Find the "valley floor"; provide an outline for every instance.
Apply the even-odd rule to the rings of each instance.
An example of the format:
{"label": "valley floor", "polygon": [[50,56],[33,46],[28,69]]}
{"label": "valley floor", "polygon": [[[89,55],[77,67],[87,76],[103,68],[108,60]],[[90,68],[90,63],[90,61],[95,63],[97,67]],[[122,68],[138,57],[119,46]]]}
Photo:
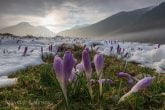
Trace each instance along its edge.
{"label": "valley floor", "polygon": [[[160,74],[160,75],[153,70],[148,68],[142,67],[136,66],[138,65],[129,62],[125,71],[129,73],[133,76],[137,78],[141,78],[145,76],[156,76],[156,79],[153,84],[150,88],[142,92],[136,93],[129,97],[125,102],[121,104],[117,104],[120,97],[126,93],[132,87],[126,81],[126,80],[118,78],[116,75],[117,72],[123,71],[125,63],[121,60],[117,60],[116,58],[112,57],[106,57],[105,61],[104,78],[110,78],[116,83],[112,84],[105,84],[103,90],[103,97],[99,100],[99,94],[98,85],[96,84],[93,85],[94,95],[94,101],[91,102],[89,97],[84,88],[80,86],[81,90],[77,90],[77,93],[69,93],[69,107],[67,109],[74,110],[92,110],[96,109],[119,110],[158,110],[163,110],[165,107],[165,98],[164,94],[165,90],[165,78],[164,74]],[[30,67],[26,69],[20,70],[16,72],[9,76],[11,78],[18,78],[18,84],[13,87],[0,89],[0,108],[3,109],[55,109],[62,110],[66,109],[65,101],[57,81],[55,78],[55,74],[52,68],[52,63],[53,58],[49,57],[45,59],[46,63],[38,66]],[[76,57],[77,59],[81,55],[79,51]]]}
{"label": "valley floor", "polygon": [[[52,63],[54,57],[57,53],[62,57],[66,49],[73,52],[74,57],[77,59],[78,63],[81,61],[82,53],[84,46],[89,47],[91,54],[92,59],[95,53],[101,53],[105,55],[105,66],[103,70],[103,78],[108,78],[113,80],[115,82],[112,84],[104,84],[103,89],[103,95],[101,99],[99,96],[98,84],[96,82],[91,86],[94,91],[94,99],[95,100],[91,101],[86,89],[83,85],[83,80],[77,88],[74,88],[76,92],[72,92],[68,94],[69,100],[69,107],[66,109],[74,110],[104,109],[113,110],[132,110],[163,110],[165,107],[165,73],[165,45],[153,44],[142,44],[134,42],[129,42],[107,41],[109,40],[101,41],[92,41],[87,39],[75,38],[38,38],[40,39],[32,38],[11,38],[13,37],[6,38],[2,38],[1,37],[0,46],[0,77],[0,81],[4,79],[1,77],[8,76],[10,80],[10,78],[17,78],[18,80],[17,84],[11,87],[5,88],[0,88],[0,108],[5,109],[54,109],[64,110],[66,107],[64,98],[59,85],[55,76]],[[128,97],[122,104],[118,104],[119,99],[130,90],[133,85],[128,84],[126,80],[117,77],[116,74],[121,71],[128,73],[136,79],[139,80],[147,76],[151,76],[156,77],[151,87],[141,92],[135,93]],[[27,51],[25,53],[25,47],[28,47]],[[94,70],[92,74],[96,74]]]}

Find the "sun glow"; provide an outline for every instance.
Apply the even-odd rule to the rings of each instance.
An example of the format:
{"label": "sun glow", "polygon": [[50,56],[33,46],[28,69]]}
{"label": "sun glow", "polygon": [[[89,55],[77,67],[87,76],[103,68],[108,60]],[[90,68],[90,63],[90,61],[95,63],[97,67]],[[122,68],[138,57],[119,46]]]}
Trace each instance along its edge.
{"label": "sun glow", "polygon": [[54,16],[50,15],[49,15],[44,18],[43,19],[41,24],[45,26],[54,25],[56,24],[56,20]]}

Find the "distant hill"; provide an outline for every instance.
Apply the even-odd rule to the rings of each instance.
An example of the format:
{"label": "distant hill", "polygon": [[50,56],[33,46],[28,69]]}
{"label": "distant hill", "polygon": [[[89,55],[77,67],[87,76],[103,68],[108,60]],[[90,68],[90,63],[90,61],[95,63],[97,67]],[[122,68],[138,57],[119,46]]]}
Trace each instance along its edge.
{"label": "distant hill", "polygon": [[[153,30],[165,29],[165,2],[155,7],[149,7],[135,10],[127,12],[123,11],[109,17],[97,23],[80,28],[76,28],[68,30],[58,33],[58,35],[69,36],[91,37],[106,38],[115,38],[116,35],[119,40],[121,40],[119,39],[125,40],[129,40],[128,38],[124,39],[122,37],[122,35],[126,35],[130,34],[133,36],[136,32],[136,36],[138,36],[137,33],[142,33],[146,31],[147,32],[151,31],[153,36],[155,34],[155,40],[158,34],[154,31]],[[144,34],[148,36],[148,40],[150,35],[148,32],[148,34]],[[165,41],[165,35],[164,37],[164,43]],[[138,35],[142,35],[142,36],[144,35],[140,34]],[[137,37],[136,40],[138,41]],[[153,39],[154,41],[154,38],[152,38]]]}
{"label": "distant hill", "polygon": [[84,24],[82,25],[76,25],[70,29],[76,29],[88,26],[90,24]]}
{"label": "distant hill", "polygon": [[48,37],[55,36],[55,33],[54,33],[48,29],[44,27],[40,26],[33,26],[27,22],[23,22],[19,23],[19,24],[7,27],[0,30],[0,33],[9,33],[20,36],[32,35],[35,36],[44,36]]}

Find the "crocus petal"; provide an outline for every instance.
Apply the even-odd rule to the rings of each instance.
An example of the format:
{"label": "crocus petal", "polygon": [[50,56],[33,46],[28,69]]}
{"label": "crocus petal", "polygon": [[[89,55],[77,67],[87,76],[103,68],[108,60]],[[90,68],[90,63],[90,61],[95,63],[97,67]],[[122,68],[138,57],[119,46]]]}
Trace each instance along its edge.
{"label": "crocus petal", "polygon": [[137,92],[150,86],[152,83],[154,79],[154,77],[146,77],[140,80],[133,86],[131,90],[120,98],[119,103],[122,101],[124,101],[126,97],[130,96],[131,94]]}
{"label": "crocus petal", "polygon": [[75,57],[74,60],[74,61],[76,65],[78,61]]}
{"label": "crocus petal", "polygon": [[90,52],[89,48],[85,48],[85,50],[89,53]]}
{"label": "crocus petal", "polygon": [[82,59],[83,65],[87,78],[90,79],[91,78],[92,70],[90,57],[89,52],[85,49],[82,54]]}
{"label": "crocus petal", "polygon": [[109,84],[114,84],[114,81],[110,79],[107,79],[106,83]]}
{"label": "crocus petal", "polygon": [[118,78],[119,77],[123,77],[126,78],[129,84],[133,84],[133,79],[131,75],[127,73],[121,72],[117,73]]}
{"label": "crocus petal", "polygon": [[57,56],[55,56],[54,59],[53,67],[55,71],[57,79],[61,82],[63,82],[64,77],[63,70],[63,62],[61,58]]}
{"label": "crocus petal", "polygon": [[77,64],[76,67],[77,72],[82,73],[80,72],[84,72],[84,69],[82,61],[81,63]]}
{"label": "crocus petal", "polygon": [[98,80],[98,82],[99,84],[107,82],[106,81],[106,79],[102,79]]}
{"label": "crocus petal", "polygon": [[138,81],[138,83],[134,84],[136,85],[132,87],[131,92],[138,92],[138,91],[148,87],[152,84],[152,82],[154,79],[154,77],[147,77],[143,78],[143,79]]}
{"label": "crocus petal", "polygon": [[102,54],[96,54],[94,57],[94,63],[96,71],[98,76],[100,76],[100,74],[104,66],[104,58]]}
{"label": "crocus petal", "polygon": [[70,51],[66,51],[68,52],[65,52],[63,59],[63,71],[65,76],[65,80],[67,83],[72,72],[72,70],[74,66],[75,62],[72,54]]}
{"label": "crocus petal", "polygon": [[76,78],[76,71],[73,67],[72,72],[70,76],[69,81],[70,82],[71,82],[75,80]]}

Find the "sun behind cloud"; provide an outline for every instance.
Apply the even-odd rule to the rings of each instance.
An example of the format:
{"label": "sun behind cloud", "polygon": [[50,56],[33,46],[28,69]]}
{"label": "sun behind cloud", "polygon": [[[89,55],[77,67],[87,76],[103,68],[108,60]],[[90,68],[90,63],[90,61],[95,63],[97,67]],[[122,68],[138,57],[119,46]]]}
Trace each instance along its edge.
{"label": "sun behind cloud", "polygon": [[57,22],[55,18],[55,16],[49,15],[46,16],[46,17],[42,19],[42,21],[41,25],[46,26],[51,25],[55,25]]}

